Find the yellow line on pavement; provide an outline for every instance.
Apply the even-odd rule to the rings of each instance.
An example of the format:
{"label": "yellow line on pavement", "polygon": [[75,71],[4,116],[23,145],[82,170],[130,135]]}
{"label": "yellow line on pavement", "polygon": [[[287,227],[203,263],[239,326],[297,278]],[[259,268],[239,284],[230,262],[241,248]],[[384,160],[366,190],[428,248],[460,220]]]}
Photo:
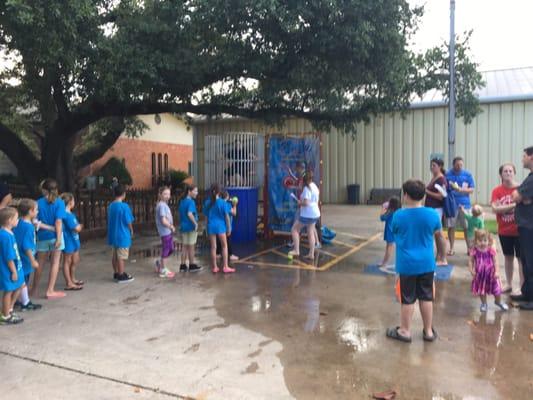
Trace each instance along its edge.
{"label": "yellow line on pavement", "polygon": [[275,249],[278,249],[284,246],[282,245],[280,245],[275,247],[263,250],[263,251],[258,252],[246,257],[239,260],[239,262],[244,262],[256,257],[270,252]]}
{"label": "yellow line on pavement", "polygon": [[[275,263],[271,263],[255,261],[247,261],[244,263],[251,265],[270,267],[275,267],[293,269],[318,270],[316,269],[318,268],[304,264],[302,265],[281,264]],[[238,261],[234,263],[243,263],[242,261]]]}
{"label": "yellow line on pavement", "polygon": [[[311,267],[315,268],[315,267],[305,263],[299,260],[300,259],[293,258],[293,260],[292,261],[300,265],[307,267]],[[281,252],[274,249],[271,252],[282,257],[287,258],[287,254],[285,254]],[[290,263],[290,260],[289,261]]]}
{"label": "yellow line on pavement", "polygon": [[318,270],[323,271],[324,271],[330,268],[334,265],[353,254],[370,243],[378,239],[381,235],[381,233],[378,233],[368,239],[364,242],[358,245],[353,247],[352,249],[340,256],[339,256],[335,259],[330,261],[322,266],[318,268]]}

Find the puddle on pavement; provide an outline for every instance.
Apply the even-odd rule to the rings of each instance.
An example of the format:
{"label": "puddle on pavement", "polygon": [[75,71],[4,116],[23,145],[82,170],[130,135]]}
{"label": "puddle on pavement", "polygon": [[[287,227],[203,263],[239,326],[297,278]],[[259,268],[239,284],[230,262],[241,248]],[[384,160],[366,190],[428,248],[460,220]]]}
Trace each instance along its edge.
{"label": "puddle on pavement", "polygon": [[[215,286],[219,291],[214,302],[217,313],[228,324],[237,324],[271,338],[263,343],[265,347],[272,341],[282,343],[283,349],[278,355],[282,364],[286,387],[296,399],[319,398],[367,398],[370,393],[395,387],[404,395],[398,398],[447,400],[466,399],[530,399],[527,394],[531,388],[525,373],[533,356],[533,345],[524,335],[527,330],[533,331],[533,323],[516,311],[483,318],[475,317],[471,325],[440,303],[436,305],[436,318],[442,339],[433,344],[425,344],[421,339],[419,316],[415,317],[412,345],[406,345],[393,342],[385,338],[384,331],[387,326],[398,322],[399,305],[393,300],[391,283],[385,278],[359,273],[360,267],[349,261],[344,261],[331,272],[324,272],[275,268],[255,269],[236,275],[222,286]],[[469,293],[468,282],[448,285],[441,299],[445,304],[448,299],[457,299],[453,305],[471,310],[469,315],[476,315],[478,305]],[[249,352],[260,365],[265,352]]]}

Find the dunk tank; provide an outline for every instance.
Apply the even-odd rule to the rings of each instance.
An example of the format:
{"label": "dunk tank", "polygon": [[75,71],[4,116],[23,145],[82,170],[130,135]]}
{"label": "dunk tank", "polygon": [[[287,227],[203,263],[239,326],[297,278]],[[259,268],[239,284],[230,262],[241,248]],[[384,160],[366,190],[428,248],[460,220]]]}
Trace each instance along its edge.
{"label": "dunk tank", "polygon": [[[334,240],[335,233],[323,227],[323,244],[329,244],[316,252],[317,256],[314,262],[297,259],[291,260],[287,257],[288,250],[287,241],[298,210],[297,199],[301,193],[303,177],[307,173],[312,173],[315,184],[322,190],[322,145],[320,133],[296,134],[296,135],[284,134],[236,133],[227,132],[205,137],[205,182],[207,187],[214,183],[218,183],[225,187],[231,196],[238,198],[237,215],[233,220],[232,243],[237,245],[238,254],[243,258],[235,263],[242,263],[250,266],[326,270],[358,249],[365,239],[358,237],[347,237],[343,240]],[[308,242],[304,239],[301,246],[308,246]],[[256,240],[261,236],[263,240]],[[304,231],[302,238],[306,236]]]}

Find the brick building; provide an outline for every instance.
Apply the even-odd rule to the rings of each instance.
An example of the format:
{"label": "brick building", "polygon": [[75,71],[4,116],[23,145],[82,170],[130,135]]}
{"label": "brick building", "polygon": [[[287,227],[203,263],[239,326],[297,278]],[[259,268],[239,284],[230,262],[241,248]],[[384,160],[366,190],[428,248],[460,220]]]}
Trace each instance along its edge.
{"label": "brick building", "polygon": [[188,129],[187,125],[181,120],[172,114],[159,114],[155,115],[147,115],[138,117],[149,127],[141,137],[133,139],[123,136],[106,152],[104,156],[79,173],[83,176],[96,174],[109,158],[114,157],[124,161],[126,166],[132,177],[134,188],[149,188],[155,185],[159,177],[166,175],[170,169],[186,171],[190,175],[193,150],[192,149],[193,140],[192,135],[192,129]]}

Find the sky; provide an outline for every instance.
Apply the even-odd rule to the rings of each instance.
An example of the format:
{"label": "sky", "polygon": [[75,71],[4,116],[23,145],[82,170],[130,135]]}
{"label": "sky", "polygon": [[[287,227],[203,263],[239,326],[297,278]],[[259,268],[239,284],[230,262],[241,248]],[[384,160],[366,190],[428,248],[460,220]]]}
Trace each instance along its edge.
{"label": "sky", "polygon": [[[479,70],[483,71],[518,67],[533,66],[533,54],[531,41],[533,37],[533,0],[456,0],[455,15],[455,30],[457,34],[473,29],[471,41],[472,58],[480,65]],[[425,5],[425,12],[414,40],[415,49],[424,50],[449,39],[450,17],[449,8],[450,0],[407,0],[412,5]]]}

